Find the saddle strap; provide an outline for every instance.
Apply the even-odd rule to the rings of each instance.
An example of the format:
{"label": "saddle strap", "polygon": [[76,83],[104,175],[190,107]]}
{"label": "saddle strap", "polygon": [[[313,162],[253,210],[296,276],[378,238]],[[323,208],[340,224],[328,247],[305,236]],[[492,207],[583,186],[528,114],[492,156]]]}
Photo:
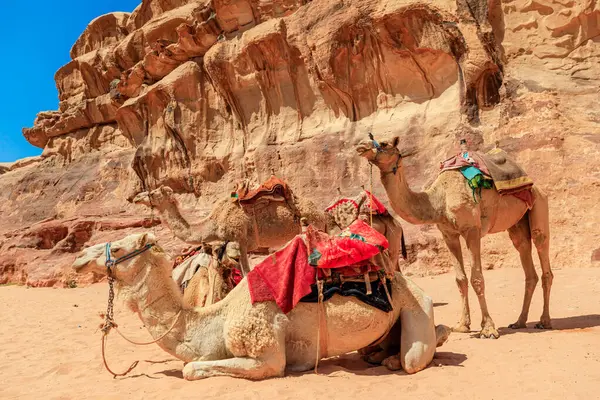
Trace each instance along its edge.
{"label": "saddle strap", "polygon": [[320,359],[327,356],[327,324],[324,303],[323,287],[324,281],[322,280],[317,280],[318,300],[318,311],[317,315],[318,319],[317,324],[316,358],[314,372],[318,375],[318,366]]}

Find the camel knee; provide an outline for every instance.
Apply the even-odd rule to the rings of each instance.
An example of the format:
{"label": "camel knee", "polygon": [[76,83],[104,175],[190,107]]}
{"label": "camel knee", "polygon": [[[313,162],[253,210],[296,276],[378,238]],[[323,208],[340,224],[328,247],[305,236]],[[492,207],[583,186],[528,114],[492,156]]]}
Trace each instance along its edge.
{"label": "camel knee", "polygon": [[468,291],[468,280],[466,276],[461,276],[463,277],[456,277],[456,283],[460,293],[463,296],[467,295]]}
{"label": "camel knee", "polygon": [[525,281],[527,289],[528,288],[535,288],[539,280],[539,279],[538,275],[537,275],[534,270],[533,275],[531,275],[526,277],[526,281]]}
{"label": "camel knee", "polygon": [[520,253],[524,253],[528,252],[531,253],[532,247],[531,242],[528,238],[516,237],[512,237],[511,235],[511,238],[513,245],[519,252]]}
{"label": "camel knee", "polygon": [[408,353],[402,360],[402,366],[405,372],[409,374],[413,374],[422,370],[425,369],[431,360],[427,360],[425,356],[426,349],[422,349],[420,352],[416,352],[412,355]]}
{"label": "camel knee", "polygon": [[531,233],[532,237],[532,239],[537,249],[540,250],[544,249],[548,242],[548,235],[540,229],[533,229]]}
{"label": "camel knee", "polygon": [[542,274],[542,287],[545,288],[549,287],[552,285],[553,279],[553,275],[552,271],[547,271]]}
{"label": "camel knee", "polygon": [[485,287],[483,276],[479,276],[478,274],[473,274],[471,277],[471,284],[475,292],[478,296],[480,296],[484,295]]}

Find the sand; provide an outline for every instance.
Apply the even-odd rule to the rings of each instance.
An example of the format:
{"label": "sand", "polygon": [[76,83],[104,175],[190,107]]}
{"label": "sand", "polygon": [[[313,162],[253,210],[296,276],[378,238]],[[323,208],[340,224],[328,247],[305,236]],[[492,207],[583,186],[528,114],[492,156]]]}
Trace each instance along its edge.
{"label": "sand", "polygon": [[[555,271],[551,310],[555,329],[550,331],[527,329],[512,331],[504,327],[516,319],[520,310],[523,290],[523,273],[519,268],[485,271],[489,309],[503,336],[497,340],[473,338],[471,334],[453,334],[426,370],[411,376],[401,372],[391,372],[383,367],[372,367],[362,361],[356,353],[323,361],[318,375],[306,373],[258,382],[222,377],[192,382],[183,380],[181,374],[182,363],[159,349],[156,345],[137,347],[125,342],[114,333],[110,335],[108,355],[110,366],[121,371],[136,359],[141,361],[129,377],[113,379],[102,367],[100,350],[99,313],[105,309],[107,290],[106,283],[85,288],[65,289],[31,289],[13,286],[0,287],[0,307],[2,314],[0,349],[0,398],[5,400],[37,398],[54,399],[164,399],[168,398],[275,399],[356,399],[407,398],[514,399],[518,398],[559,399],[599,398],[600,394],[600,269],[567,269]],[[457,320],[460,306],[453,274],[414,279],[436,302],[436,322],[451,325]],[[124,332],[139,340],[148,340],[149,336],[137,318],[117,302],[116,318]],[[531,310],[531,327],[541,313],[541,286],[537,288]],[[474,328],[478,327],[480,316],[476,298],[471,291]]]}

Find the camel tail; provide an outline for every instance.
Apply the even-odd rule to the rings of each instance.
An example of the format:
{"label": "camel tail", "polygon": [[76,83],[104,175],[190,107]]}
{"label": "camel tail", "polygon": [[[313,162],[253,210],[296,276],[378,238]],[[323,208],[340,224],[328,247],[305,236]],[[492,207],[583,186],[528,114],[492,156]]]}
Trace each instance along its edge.
{"label": "camel tail", "polygon": [[407,252],[405,240],[404,233],[402,233],[401,240],[401,252],[402,256],[406,261],[407,257]]}

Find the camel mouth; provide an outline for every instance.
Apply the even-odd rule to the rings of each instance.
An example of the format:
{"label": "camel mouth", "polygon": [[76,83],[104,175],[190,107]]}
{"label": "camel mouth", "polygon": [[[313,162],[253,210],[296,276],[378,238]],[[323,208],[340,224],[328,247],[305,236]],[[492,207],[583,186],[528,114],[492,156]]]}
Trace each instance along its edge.
{"label": "camel mouth", "polygon": [[75,272],[79,273],[83,272],[84,268],[88,266],[89,264],[89,260],[88,260],[83,257],[80,257],[75,260],[71,266],[71,267]]}
{"label": "camel mouth", "polygon": [[140,193],[139,193],[132,199],[132,203],[136,204],[145,203],[149,202],[149,197],[147,192],[142,192]]}
{"label": "camel mouth", "polygon": [[356,147],[356,152],[361,156],[362,156],[371,151],[372,151],[372,147],[366,144],[361,144]]}
{"label": "camel mouth", "polygon": [[74,261],[71,266],[72,269],[77,273],[86,273],[93,260],[90,256],[90,255],[84,252],[85,253],[80,253],[79,255]]}

